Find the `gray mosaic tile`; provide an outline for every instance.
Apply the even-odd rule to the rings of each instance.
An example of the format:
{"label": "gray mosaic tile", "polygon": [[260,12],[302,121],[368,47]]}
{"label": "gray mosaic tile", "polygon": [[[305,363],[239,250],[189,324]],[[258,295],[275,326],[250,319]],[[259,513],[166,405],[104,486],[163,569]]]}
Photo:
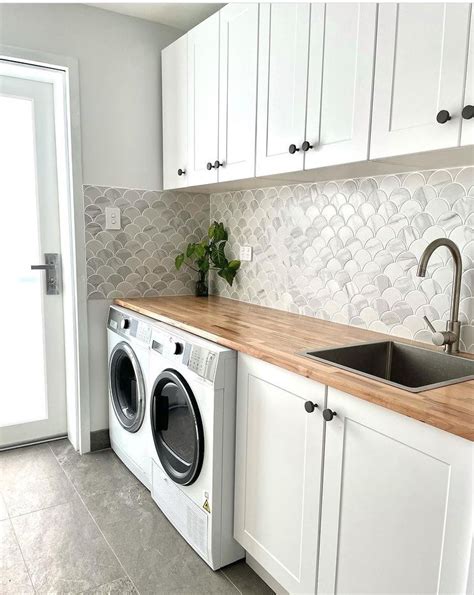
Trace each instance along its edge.
{"label": "gray mosaic tile", "polygon": [[211,194],[210,219],[223,221],[230,233],[228,256],[238,258],[240,244],[254,247],[254,261],[243,264],[232,288],[215,276],[211,291],[222,296],[400,336],[430,342],[431,336],[423,320],[424,315],[429,316],[437,328],[444,329],[449,314],[452,277],[452,260],[447,249],[440,249],[433,255],[425,279],[416,277],[417,263],[425,247],[435,238],[450,237],[460,248],[463,260],[463,280],[460,316],[462,323],[461,349],[474,353],[474,166],[367,178],[266,188],[254,190]]}
{"label": "gray mosaic tile", "polygon": [[[153,297],[159,295],[172,295],[189,294],[194,292],[195,277],[185,268],[178,272],[174,265],[174,257],[182,251],[188,242],[201,240],[206,233],[209,223],[209,195],[180,192],[160,192],[86,185],[83,189],[84,195],[84,212],[88,285],[88,299],[97,299],[124,297]],[[105,231],[105,207],[120,207],[122,229],[117,231]]]}

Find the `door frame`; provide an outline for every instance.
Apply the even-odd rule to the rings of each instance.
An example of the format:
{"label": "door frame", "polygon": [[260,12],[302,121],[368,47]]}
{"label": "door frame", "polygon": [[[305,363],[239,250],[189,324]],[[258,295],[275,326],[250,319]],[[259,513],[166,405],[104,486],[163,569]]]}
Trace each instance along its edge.
{"label": "door frame", "polygon": [[0,44],[0,59],[14,63],[51,69],[62,73],[61,82],[54,83],[54,95],[58,100],[55,110],[58,172],[66,172],[58,177],[62,271],[64,286],[63,298],[65,338],[66,386],[67,429],[68,437],[74,448],[82,454],[90,451],[90,411],[87,308],[87,286],[83,205],[82,153],[81,142],[79,78],[78,59]]}

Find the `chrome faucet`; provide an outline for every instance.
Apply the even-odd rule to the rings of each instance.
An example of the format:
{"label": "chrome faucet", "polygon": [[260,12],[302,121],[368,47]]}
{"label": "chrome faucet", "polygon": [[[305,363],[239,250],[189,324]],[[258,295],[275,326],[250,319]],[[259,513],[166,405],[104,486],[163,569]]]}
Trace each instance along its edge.
{"label": "chrome faucet", "polygon": [[424,319],[433,334],[432,339],[434,344],[438,346],[444,346],[445,352],[450,354],[459,352],[459,346],[460,330],[461,324],[458,319],[459,313],[462,271],[462,261],[460,252],[456,244],[451,240],[447,238],[441,238],[433,241],[427,246],[422,255],[417,270],[417,276],[421,277],[425,277],[428,263],[432,254],[438,247],[443,246],[449,249],[453,258],[454,265],[452,295],[450,317],[446,325],[446,331],[436,331],[429,319],[424,315]]}

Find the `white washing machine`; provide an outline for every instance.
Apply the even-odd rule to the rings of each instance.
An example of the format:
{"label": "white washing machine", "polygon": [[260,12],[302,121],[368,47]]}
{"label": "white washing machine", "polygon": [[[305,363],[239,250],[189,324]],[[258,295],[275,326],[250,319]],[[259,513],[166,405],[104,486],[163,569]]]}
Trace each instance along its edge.
{"label": "white washing machine", "polygon": [[149,373],[152,476],[152,497],[169,520],[204,560],[215,570],[244,557],[246,553],[233,538],[235,430],[236,386],[236,352],[167,325],[161,325],[152,329]]}
{"label": "white washing machine", "polygon": [[108,340],[109,384],[109,427],[111,446],[115,453],[140,481],[150,490],[151,484],[150,449],[150,437],[149,418],[146,414],[148,401],[147,388],[147,375],[149,363],[151,334],[152,328],[150,319],[117,306],[112,306],[109,311],[107,330]]}

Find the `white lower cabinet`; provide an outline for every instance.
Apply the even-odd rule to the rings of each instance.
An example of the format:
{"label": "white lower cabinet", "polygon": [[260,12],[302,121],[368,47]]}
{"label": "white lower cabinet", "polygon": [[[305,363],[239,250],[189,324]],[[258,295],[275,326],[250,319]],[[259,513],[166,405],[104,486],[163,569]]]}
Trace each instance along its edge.
{"label": "white lower cabinet", "polygon": [[472,446],[471,442],[333,389],[328,388],[327,407],[338,414],[326,425],[325,453],[318,594],[359,593],[379,595],[466,593],[472,526]]}
{"label": "white lower cabinet", "polygon": [[[238,377],[236,464],[235,538],[260,565],[291,593],[314,593],[316,583],[317,556],[323,437],[323,420],[320,412],[324,405],[325,387],[298,375],[245,355],[239,354]],[[319,408],[312,413],[305,412],[305,401],[316,403]]]}
{"label": "white lower cabinet", "polygon": [[[406,594],[464,594],[468,592],[468,574],[473,524],[473,446],[469,441],[331,388],[326,389],[320,384],[247,356],[239,356],[238,391],[235,537],[256,561],[289,593],[401,595]],[[305,411],[304,403],[307,399],[320,405],[312,414]],[[325,408],[336,415],[325,423],[321,412]]]}

